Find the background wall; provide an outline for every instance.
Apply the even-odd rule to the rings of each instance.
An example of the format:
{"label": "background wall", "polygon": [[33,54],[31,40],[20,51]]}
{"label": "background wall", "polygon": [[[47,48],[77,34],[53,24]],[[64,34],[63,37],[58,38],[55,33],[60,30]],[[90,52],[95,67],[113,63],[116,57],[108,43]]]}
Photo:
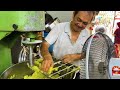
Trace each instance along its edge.
{"label": "background wall", "polygon": [[54,18],[59,17],[57,18],[61,21],[59,22],[65,22],[70,21],[72,17],[73,11],[47,11],[47,13],[48,13]]}

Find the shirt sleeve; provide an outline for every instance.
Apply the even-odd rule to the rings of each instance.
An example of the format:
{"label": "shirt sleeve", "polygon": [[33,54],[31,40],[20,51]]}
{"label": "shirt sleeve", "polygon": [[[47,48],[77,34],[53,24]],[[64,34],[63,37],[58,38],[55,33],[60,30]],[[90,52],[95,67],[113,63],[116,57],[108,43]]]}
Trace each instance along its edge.
{"label": "shirt sleeve", "polygon": [[46,37],[45,39],[50,45],[54,43],[56,42],[54,41],[56,41],[58,37],[60,32],[59,25],[59,24],[55,26],[49,33]]}

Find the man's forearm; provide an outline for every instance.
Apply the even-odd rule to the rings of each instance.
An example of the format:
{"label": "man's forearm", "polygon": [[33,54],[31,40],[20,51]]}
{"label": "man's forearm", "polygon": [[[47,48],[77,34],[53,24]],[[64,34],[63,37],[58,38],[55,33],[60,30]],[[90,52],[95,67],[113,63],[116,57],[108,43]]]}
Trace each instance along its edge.
{"label": "man's forearm", "polygon": [[41,54],[43,58],[50,56],[51,56],[51,55],[48,50],[41,50]]}
{"label": "man's forearm", "polygon": [[48,57],[52,57],[50,53],[49,52],[48,47],[49,49],[49,45],[45,42],[43,42],[41,46],[41,54],[43,58]]}

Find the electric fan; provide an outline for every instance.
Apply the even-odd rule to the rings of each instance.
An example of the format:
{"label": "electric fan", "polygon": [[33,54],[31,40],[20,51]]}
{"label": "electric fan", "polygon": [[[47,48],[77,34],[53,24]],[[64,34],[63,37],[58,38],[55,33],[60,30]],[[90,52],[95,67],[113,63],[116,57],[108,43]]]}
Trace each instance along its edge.
{"label": "electric fan", "polygon": [[80,78],[83,79],[108,79],[109,77],[109,71],[108,69],[109,65],[109,61],[111,57],[114,57],[114,43],[112,41],[107,35],[100,32],[98,32],[94,34],[89,37],[86,41],[83,47],[83,51],[86,55],[85,59],[81,60],[81,64],[80,66],[81,68],[80,75],[81,73]]}

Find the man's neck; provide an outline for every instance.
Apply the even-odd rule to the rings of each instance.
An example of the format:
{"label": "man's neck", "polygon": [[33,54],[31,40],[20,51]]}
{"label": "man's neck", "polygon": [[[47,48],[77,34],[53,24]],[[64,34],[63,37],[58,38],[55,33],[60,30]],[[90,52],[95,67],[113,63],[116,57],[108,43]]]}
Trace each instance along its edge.
{"label": "man's neck", "polygon": [[81,32],[82,31],[76,32],[70,25],[71,33],[71,40],[74,44],[76,42]]}

